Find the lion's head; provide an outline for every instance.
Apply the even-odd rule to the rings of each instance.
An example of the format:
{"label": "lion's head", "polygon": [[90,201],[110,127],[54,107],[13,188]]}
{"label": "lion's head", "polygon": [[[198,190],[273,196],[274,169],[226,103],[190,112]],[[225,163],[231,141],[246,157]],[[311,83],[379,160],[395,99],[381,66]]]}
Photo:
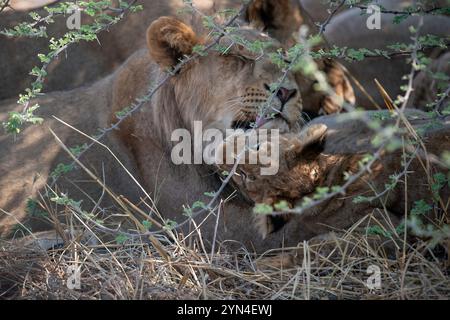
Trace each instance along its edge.
{"label": "lion's head", "polygon": [[[189,62],[158,92],[159,108],[164,103],[164,110],[157,110],[158,123],[170,124],[163,133],[167,138],[174,129],[183,128],[192,129],[193,121],[203,121],[203,128],[214,128],[222,130],[236,128],[249,129],[256,121],[263,105],[267,103],[272,94],[271,86],[283,76],[282,70],[274,64],[266,54],[252,52],[233,40],[237,38],[247,41],[261,41],[269,44],[268,52],[281,48],[281,44],[264,33],[251,28],[244,28],[234,32],[231,36],[224,36],[217,45],[225,50],[210,50],[207,55],[201,55]],[[212,41],[195,33],[191,27],[174,18],[164,16],[153,22],[146,33],[150,56],[163,70],[173,67],[183,57],[192,53],[194,49],[200,45],[207,45]],[[281,87],[268,107],[269,119],[260,119],[260,128],[276,128],[283,132],[299,129],[302,112],[302,102],[298,86],[292,73],[288,73]]]}

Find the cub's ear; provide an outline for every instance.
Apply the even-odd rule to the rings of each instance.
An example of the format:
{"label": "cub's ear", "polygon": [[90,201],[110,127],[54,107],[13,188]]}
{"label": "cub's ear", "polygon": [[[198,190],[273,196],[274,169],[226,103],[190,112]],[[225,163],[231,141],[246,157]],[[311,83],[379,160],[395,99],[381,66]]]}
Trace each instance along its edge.
{"label": "cub's ear", "polygon": [[315,155],[322,151],[328,129],[327,125],[321,124],[316,124],[305,127],[300,133],[300,134],[289,142],[289,146],[284,152],[288,167],[292,167],[296,165],[300,157],[303,159],[311,157],[311,152]]}
{"label": "cub's ear", "polygon": [[291,37],[294,32],[298,30],[303,21],[300,11],[300,6],[294,4],[295,2],[291,0],[252,0],[248,6],[245,15],[245,20],[257,29],[268,32],[272,36],[284,44]]}
{"label": "cub's ear", "polygon": [[300,135],[299,140],[303,148],[304,149],[299,151],[301,152],[306,148],[314,144],[318,143],[322,143],[324,138],[325,138],[328,128],[325,124],[314,124],[309,126],[308,126],[300,132]]}
{"label": "cub's ear", "polygon": [[192,53],[193,47],[202,41],[197,36],[190,26],[187,25],[175,18],[169,17],[160,17],[150,25],[147,31],[147,43],[151,58],[162,68],[169,68],[177,64],[179,60],[184,55],[188,55]]}

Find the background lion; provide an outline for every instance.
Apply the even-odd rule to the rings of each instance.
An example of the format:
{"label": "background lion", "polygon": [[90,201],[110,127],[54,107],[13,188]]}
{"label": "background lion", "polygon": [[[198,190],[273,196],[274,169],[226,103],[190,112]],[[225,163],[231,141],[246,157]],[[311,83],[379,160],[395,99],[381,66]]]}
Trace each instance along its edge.
{"label": "background lion", "polygon": [[437,102],[439,103],[433,108],[441,112],[447,108],[448,108],[450,100],[449,97],[448,84],[450,77],[450,52],[448,52],[433,61],[428,68],[419,73],[414,80],[413,86],[415,89],[412,94],[411,101],[410,99],[409,107],[420,106],[427,110],[431,109],[427,106]]}
{"label": "background lion", "polygon": [[[381,14],[381,30],[370,30],[366,27],[367,15],[361,15],[361,9],[352,9],[335,16],[325,31],[325,36],[330,46],[335,46],[353,48],[365,48],[371,50],[378,49],[391,51],[387,46],[398,43],[404,43],[409,44],[413,43],[409,29],[410,26],[418,26],[420,17],[414,16],[410,17],[398,24],[393,23],[395,15],[389,14]],[[386,90],[394,101],[402,92],[401,87],[407,83],[403,77],[411,72],[411,66],[407,59],[410,55],[397,55],[388,59],[381,57],[368,58],[357,62],[340,61],[349,71],[351,75],[359,81],[367,92],[380,107],[386,107],[374,80],[377,79]],[[450,26],[450,17],[438,16],[424,16],[424,23],[419,32],[420,35],[435,35],[448,40],[448,30]],[[376,108],[367,96],[355,85],[356,105],[369,109]],[[434,60],[446,51],[444,50],[425,51],[425,54]],[[425,105],[414,105],[415,108],[425,109]]]}

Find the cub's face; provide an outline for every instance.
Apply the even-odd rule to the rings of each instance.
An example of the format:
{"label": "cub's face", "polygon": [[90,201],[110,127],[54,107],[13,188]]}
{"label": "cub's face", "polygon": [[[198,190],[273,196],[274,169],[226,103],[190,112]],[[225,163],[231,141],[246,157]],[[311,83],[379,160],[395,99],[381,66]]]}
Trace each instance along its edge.
{"label": "cub's face", "polygon": [[[293,206],[297,200],[314,192],[323,173],[318,160],[318,155],[322,150],[327,128],[324,124],[318,124],[305,127],[301,132],[282,135],[277,142],[271,141],[265,142],[255,147],[244,145],[238,146],[236,137],[234,143],[229,137],[220,147],[225,151],[219,155],[224,156],[227,148],[233,150],[234,154],[245,154],[246,159],[257,159],[257,164],[240,163],[237,167],[233,180],[240,191],[256,203],[261,203],[272,205],[284,200]],[[276,150],[280,153],[275,160],[279,169],[276,175],[262,175],[260,169],[264,166],[261,161],[262,157]],[[219,167],[228,172],[235,166],[231,164],[225,164]],[[273,147],[274,142],[278,144],[278,148]],[[225,158],[220,162],[225,163]]]}
{"label": "cub's face", "polygon": [[[257,159],[258,164],[251,164],[243,163],[238,165],[235,173],[231,178],[239,191],[256,204],[264,204],[275,207],[283,201],[291,208],[301,199],[314,193],[322,178],[323,172],[319,164],[318,155],[322,150],[327,128],[324,124],[306,126],[300,133],[292,133],[281,136],[279,142],[279,157],[277,158],[279,171],[276,175],[266,176],[261,174],[261,167],[260,156],[273,151],[273,141],[264,143],[255,149],[250,146],[237,147],[237,143],[229,139],[221,145],[224,155],[226,149],[231,149],[236,154],[244,153],[246,159]],[[290,214],[284,214],[280,216],[256,216],[256,223],[258,231],[264,237],[282,227],[290,218]],[[230,173],[235,165],[224,164],[218,167]],[[225,163],[225,159],[218,159],[221,163]]]}

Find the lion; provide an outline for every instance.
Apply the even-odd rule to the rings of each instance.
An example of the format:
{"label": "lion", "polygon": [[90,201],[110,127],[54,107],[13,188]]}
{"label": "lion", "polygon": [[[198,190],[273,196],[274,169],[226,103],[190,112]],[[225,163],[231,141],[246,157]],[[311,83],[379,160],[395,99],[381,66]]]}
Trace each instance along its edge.
{"label": "lion", "polygon": [[[414,206],[414,202],[422,199],[428,202],[439,197],[444,213],[450,198],[450,187],[446,182],[436,191],[433,175],[440,173],[447,177],[450,169],[439,160],[445,151],[450,150],[450,117],[443,118],[435,126],[430,126],[430,118],[424,113],[409,110],[410,123],[419,132],[423,132],[423,145],[425,149],[409,150],[405,155],[401,149],[391,153],[384,151],[367,172],[351,183],[344,194],[335,196],[305,211],[297,217],[281,212],[277,215],[255,215],[255,222],[263,238],[269,239],[272,234],[284,226],[294,228],[299,224],[308,230],[308,237],[320,236],[335,230],[344,230],[352,226],[366,216],[371,214],[381,217],[387,214],[390,221],[397,227],[405,215],[405,210],[410,211]],[[240,192],[257,204],[263,204],[273,207],[282,203],[291,208],[303,204],[306,198],[311,198],[319,187],[331,189],[335,186],[343,186],[346,182],[346,175],[355,175],[361,170],[360,163],[367,154],[375,154],[378,148],[372,145],[373,133],[364,120],[340,121],[338,116],[326,116],[314,120],[299,134],[287,134],[282,136],[280,143],[279,173],[274,176],[265,176],[260,174],[260,164],[240,164],[233,179]],[[407,187],[401,179],[390,192],[384,192],[391,176],[402,173],[402,162],[411,162],[407,170]],[[247,153],[255,153],[254,158],[271,146],[269,142],[256,149],[249,149]],[[360,195],[372,200],[359,202],[353,200]],[[409,160],[412,153],[417,153],[417,158]],[[377,113],[365,113],[370,117],[376,117]],[[229,147],[230,142],[226,142],[223,147]],[[229,165],[220,167],[229,170]],[[288,223],[292,219],[296,223]]]}
{"label": "lion", "polygon": [[[207,45],[211,40],[202,33],[195,32],[192,27],[173,17],[161,17],[152,23],[147,32],[148,49],[142,49],[129,58],[116,72],[90,86],[70,91],[50,93],[31,102],[42,105],[38,115],[46,119],[43,125],[27,127],[18,137],[0,136],[0,209],[0,231],[3,236],[17,236],[15,225],[20,222],[33,232],[44,231],[52,227],[34,215],[36,210],[26,202],[31,197],[42,203],[37,209],[46,211],[53,218],[61,207],[48,199],[66,196],[76,201],[82,200],[81,205],[85,211],[100,207],[104,209],[107,221],[122,212],[121,206],[105,195],[105,187],[112,194],[137,204],[151,196],[157,209],[167,221],[184,221],[183,206],[190,205],[200,200],[206,203],[211,199],[204,193],[219,190],[221,179],[213,165],[174,165],[171,158],[171,135],[174,129],[185,129],[192,133],[193,121],[202,121],[204,128],[215,128],[223,131],[234,128],[245,128],[257,118],[259,105],[256,100],[266,101],[270,95],[267,85],[278,80],[283,73],[266,55],[261,57],[239,45],[231,45],[230,37],[222,37],[219,45],[229,47],[226,54],[213,50],[208,55],[197,57],[186,65],[157,91],[153,98],[102,141],[120,161],[120,165],[103,146],[95,144],[80,160],[98,179],[86,174],[84,170],[69,171],[53,186],[54,170],[58,165],[72,163],[61,144],[71,147],[91,142],[58,120],[59,119],[90,135],[96,134],[97,128],[105,128],[117,122],[116,114],[145,94],[150,86],[161,80],[167,68],[176,64],[179,59],[201,44]],[[232,240],[258,252],[298,242],[298,238],[294,234],[287,242],[282,234],[267,242],[255,236],[257,230],[250,227],[252,219],[252,204],[237,194],[225,202],[217,227],[217,241]],[[302,100],[294,75],[290,72],[282,86],[289,95],[279,95],[272,101],[272,107],[279,110],[278,116],[267,122],[262,128],[276,128],[283,132],[298,132],[302,124]],[[280,44],[266,34],[251,28],[246,27],[233,31],[246,40],[272,41],[273,45],[267,52],[275,51]],[[212,242],[215,234],[215,219],[207,219],[201,226],[201,233],[205,246]],[[11,100],[1,104],[1,110],[12,110],[15,102]],[[5,121],[9,114],[1,112],[0,121]],[[191,225],[185,225],[181,231],[187,231]],[[223,195],[231,194],[233,190],[229,188]],[[61,142],[54,139],[49,127]],[[123,168],[127,169],[136,181],[129,176]],[[206,216],[198,216],[197,224]],[[153,211],[144,206],[145,212]]]}
{"label": "lion", "polygon": [[[393,25],[394,15],[390,14],[381,14],[381,30],[369,30],[366,25],[368,15],[362,15],[362,9],[350,9],[343,5],[335,14],[325,29],[324,38],[329,47],[335,46],[353,48],[382,49],[387,50],[387,46],[397,43],[411,43],[411,35],[409,31],[409,26],[418,26],[419,17],[410,17],[398,25]],[[363,61],[351,62],[338,60],[348,69],[347,77],[360,83],[356,84],[353,80],[351,85],[355,88],[356,101],[354,104],[365,109],[386,109],[383,96],[375,83],[376,78],[394,101],[401,92],[401,86],[407,83],[401,78],[410,72],[411,68],[406,60],[407,56],[399,56],[388,59],[382,57],[378,58],[369,58]],[[310,0],[300,0],[303,17],[308,25],[315,25],[324,23],[330,17],[329,4],[322,1]],[[450,26],[450,18],[443,16],[424,16],[424,25],[420,32],[424,35],[429,34],[436,35],[440,37],[447,37],[446,31]],[[375,0],[370,3],[390,11],[394,10],[398,11],[405,10],[409,6],[418,4],[417,1],[407,0],[403,1]],[[444,8],[448,6],[448,0],[440,1],[420,1],[421,6],[426,10],[438,7]],[[442,53],[442,49],[426,53],[431,59],[437,59]],[[321,112],[321,114],[328,114],[340,112],[343,108],[327,108],[328,112]],[[415,108],[426,110],[426,103],[418,100]],[[415,82],[420,85],[420,77]],[[317,32],[317,28],[312,29]]]}

